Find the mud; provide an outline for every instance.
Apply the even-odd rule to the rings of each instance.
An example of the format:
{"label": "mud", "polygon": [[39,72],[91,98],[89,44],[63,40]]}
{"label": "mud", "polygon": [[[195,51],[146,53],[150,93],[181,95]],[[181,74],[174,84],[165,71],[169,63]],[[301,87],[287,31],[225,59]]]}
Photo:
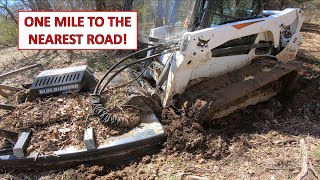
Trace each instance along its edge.
{"label": "mud", "polygon": [[[320,133],[315,124],[320,124],[319,120],[320,114],[320,76],[310,81],[304,76],[300,76],[296,84],[295,88],[291,94],[281,95],[270,99],[269,101],[252,106],[242,110],[238,110],[229,116],[208,122],[203,122],[201,117],[197,116],[194,117],[194,109],[182,109],[178,110],[170,108],[164,110],[162,116],[162,123],[166,125],[167,140],[165,144],[167,153],[182,152],[190,152],[198,154],[202,154],[207,158],[213,158],[218,160],[233,153],[239,153],[231,151],[230,146],[235,143],[241,147],[241,151],[252,147],[247,139],[243,137],[243,134],[254,133],[265,133],[272,130],[295,135],[312,133],[311,134],[319,137]],[[310,76],[313,76],[315,72],[311,72]],[[301,119],[306,119],[302,123]]]}

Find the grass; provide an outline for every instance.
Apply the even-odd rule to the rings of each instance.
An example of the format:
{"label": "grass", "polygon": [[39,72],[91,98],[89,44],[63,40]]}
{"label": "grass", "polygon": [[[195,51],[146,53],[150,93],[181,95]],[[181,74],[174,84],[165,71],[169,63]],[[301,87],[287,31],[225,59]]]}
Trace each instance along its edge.
{"label": "grass", "polygon": [[314,163],[316,162],[320,160],[320,145],[316,145],[318,146],[313,150],[311,152],[311,156],[314,158],[315,162],[312,162],[315,164],[313,164],[316,171],[319,172],[320,172],[320,165],[319,163]]}
{"label": "grass", "polygon": [[313,152],[314,157],[319,160],[320,160],[320,146],[319,144]]}
{"label": "grass", "polygon": [[18,28],[14,21],[9,19],[5,19],[4,17],[0,17],[0,45],[10,46],[15,45],[17,44],[17,40]]}

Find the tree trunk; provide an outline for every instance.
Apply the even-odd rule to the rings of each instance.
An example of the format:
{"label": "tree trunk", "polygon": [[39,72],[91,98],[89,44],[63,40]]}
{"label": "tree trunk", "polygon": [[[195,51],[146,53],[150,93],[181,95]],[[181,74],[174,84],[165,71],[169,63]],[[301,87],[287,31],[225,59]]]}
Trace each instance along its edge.
{"label": "tree trunk", "polygon": [[132,6],[133,0],[125,0],[125,4],[124,5],[123,10],[126,11],[132,10]]}
{"label": "tree trunk", "polygon": [[95,0],[96,10],[101,11],[104,9],[104,8],[102,0]]}
{"label": "tree trunk", "polygon": [[281,10],[283,10],[286,4],[286,0],[281,0],[280,9]]}
{"label": "tree trunk", "polygon": [[96,10],[100,11],[107,10],[121,10],[124,6],[124,4],[122,0],[116,1],[99,0],[95,0]]}
{"label": "tree trunk", "polygon": [[31,9],[32,10],[37,10],[37,8],[36,3],[32,0],[28,0],[29,6]]}

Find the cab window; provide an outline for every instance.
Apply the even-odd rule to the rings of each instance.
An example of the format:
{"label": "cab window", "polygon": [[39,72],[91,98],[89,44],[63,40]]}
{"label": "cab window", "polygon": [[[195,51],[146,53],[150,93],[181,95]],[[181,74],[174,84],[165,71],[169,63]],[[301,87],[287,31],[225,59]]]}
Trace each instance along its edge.
{"label": "cab window", "polygon": [[194,31],[200,29],[211,27],[228,23],[233,22],[261,17],[262,11],[262,0],[198,0],[196,6],[194,15],[192,21],[191,31]]}
{"label": "cab window", "polygon": [[258,0],[216,0],[214,1],[213,2],[213,6],[209,11],[209,18],[208,27],[210,27],[227,23],[232,22],[243,20],[256,18],[260,16],[261,10],[260,5]]}

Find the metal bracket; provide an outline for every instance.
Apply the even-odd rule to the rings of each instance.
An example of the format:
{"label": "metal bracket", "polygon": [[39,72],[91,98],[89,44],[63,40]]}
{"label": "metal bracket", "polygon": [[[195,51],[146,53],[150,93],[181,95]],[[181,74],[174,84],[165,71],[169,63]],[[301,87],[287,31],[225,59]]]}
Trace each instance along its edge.
{"label": "metal bracket", "polygon": [[17,107],[11,105],[1,104],[0,105],[0,109],[9,110],[13,110]]}

